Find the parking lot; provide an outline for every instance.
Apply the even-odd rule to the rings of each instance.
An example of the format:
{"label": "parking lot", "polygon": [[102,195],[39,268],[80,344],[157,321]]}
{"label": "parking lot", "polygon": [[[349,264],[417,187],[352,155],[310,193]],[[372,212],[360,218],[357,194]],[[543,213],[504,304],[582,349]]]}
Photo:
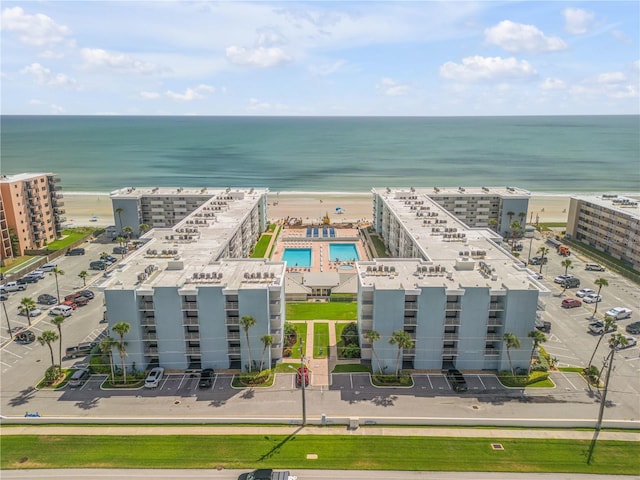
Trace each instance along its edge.
{"label": "parking lot", "polygon": [[[94,375],[81,387],[38,391],[33,389],[50,363],[49,349],[36,342],[24,346],[11,341],[2,327],[0,361],[3,378],[0,404],[4,416],[22,416],[29,411],[36,411],[45,416],[138,417],[210,417],[257,418],[274,417],[297,418],[301,408],[301,389],[296,386],[294,373],[278,374],[272,387],[238,389],[231,386],[232,374],[217,371],[211,388],[198,389],[198,375],[168,372],[155,389],[102,389],[105,375]],[[465,372],[468,389],[465,393],[454,393],[446,377],[437,371],[413,374],[414,385],[409,388],[380,388],[372,385],[368,375],[360,373],[332,374],[329,387],[315,386],[311,371],[311,384],[306,390],[306,408],[310,416],[352,416],[512,418],[595,418],[599,405],[599,393],[589,388],[579,374],[558,372],[551,374],[556,386],[552,389],[509,389],[502,386],[491,373]],[[548,264],[543,267],[541,281],[552,293],[544,298],[543,319],[552,322],[552,327],[543,346],[557,361],[559,366],[586,365],[599,338],[587,332],[595,304],[566,309],[560,307],[563,298],[575,298],[575,288],[564,291],[552,279],[565,271],[560,262],[564,259],[551,250]],[[86,255],[79,257],[62,257],[55,262],[66,274],[58,277],[61,297],[84,287],[78,275],[83,269],[88,271],[87,286],[97,296],[87,305],[79,308],[63,323],[63,347],[97,339],[106,334],[102,321],[103,295],[93,284],[99,282],[103,272],[89,270],[89,261],[99,258],[101,252],[111,252],[114,244],[89,243],[85,245]],[[607,404],[606,418],[639,421],[640,371],[639,348],[634,347],[618,351]],[[570,257],[574,263],[570,273],[581,279],[581,287],[597,289],[594,283],[597,278],[606,278],[610,284],[602,290],[603,301],[598,305],[598,315],[615,306],[626,306],[634,311],[630,319],[619,321],[621,332],[628,323],[637,320],[640,307],[640,292],[635,284],[609,271],[599,272],[584,271],[584,263],[590,260],[574,254]],[[6,305],[12,327],[27,327],[27,318],[17,315],[18,304],[25,295],[35,298],[42,293],[56,295],[55,278],[49,273],[44,280],[29,285],[26,292],[12,293]],[[33,320],[31,330],[38,336],[45,330],[56,330],[46,312]],[[607,352],[607,335],[602,342],[593,362],[600,367]],[[64,367],[79,366],[86,364],[87,358],[63,359]],[[544,243],[535,239],[532,243],[533,253]],[[53,354],[57,360],[57,344]]]}

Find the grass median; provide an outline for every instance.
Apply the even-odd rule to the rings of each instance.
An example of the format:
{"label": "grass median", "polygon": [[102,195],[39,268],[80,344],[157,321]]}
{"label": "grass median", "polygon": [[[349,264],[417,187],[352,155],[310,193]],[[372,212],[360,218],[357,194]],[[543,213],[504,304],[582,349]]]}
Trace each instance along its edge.
{"label": "grass median", "polygon": [[[468,438],[431,437],[271,435],[250,436],[246,435],[204,436],[180,435],[148,436],[17,435],[2,437],[2,450],[0,454],[0,468],[6,469],[53,468],[195,468],[214,468],[219,465],[225,468],[349,469],[368,470],[544,472],[564,472],[598,474],[637,474],[637,442],[599,441],[590,466],[586,462],[590,442],[577,440]],[[502,444],[503,450],[493,450],[491,444]],[[317,460],[306,460],[307,454],[317,454]]]}

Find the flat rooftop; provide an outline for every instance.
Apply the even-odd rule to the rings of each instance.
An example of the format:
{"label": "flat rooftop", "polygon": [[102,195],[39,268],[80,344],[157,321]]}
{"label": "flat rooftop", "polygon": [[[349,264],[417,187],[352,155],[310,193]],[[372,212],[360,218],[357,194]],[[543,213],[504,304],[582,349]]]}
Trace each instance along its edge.
{"label": "flat rooftop", "polygon": [[[221,188],[202,187],[194,188],[172,187],[128,187],[113,191],[109,194],[111,198],[140,198],[146,196],[172,196],[177,197],[181,196],[204,197],[223,196],[241,193],[250,193],[254,191],[258,191],[257,189]],[[259,192],[268,193],[268,189],[261,189]]]}
{"label": "flat rooftop", "polygon": [[[251,212],[266,195],[267,190],[252,189],[248,190],[236,190],[230,193],[225,190],[209,190],[210,199],[172,228],[154,228],[140,238],[145,244],[129,254],[114,270],[113,277],[106,280],[102,287],[129,289],[144,287],[222,284],[229,287],[252,284],[281,283],[284,270],[283,262],[268,262],[262,259],[221,259],[233,234],[241,234],[241,225],[250,219]],[[249,273],[249,278],[245,278],[244,273]]]}
{"label": "flat rooftop", "polygon": [[496,196],[516,198],[529,198],[532,194],[527,190],[515,187],[511,187],[507,186],[503,187],[499,186],[485,187],[435,187],[412,187],[402,190],[390,188],[382,188],[376,187],[371,190],[375,193],[380,193],[388,190],[395,191],[402,191],[408,193],[413,193],[422,195],[445,196]]}
{"label": "flat rooftop", "polygon": [[624,214],[635,218],[640,219],[640,205],[639,200],[616,194],[603,194],[601,195],[577,195],[570,197],[582,201],[586,201],[609,209],[618,213]]}
{"label": "flat rooftop", "polygon": [[[425,258],[424,263],[417,259],[378,259],[373,262],[360,262],[357,268],[364,285],[375,283],[376,287],[401,288],[414,285],[444,285],[448,288],[459,288],[488,285],[491,289],[511,289],[534,288],[543,291],[548,291],[518,259],[500,245],[501,237],[487,228],[470,228],[442,207],[423,190],[398,190],[386,189],[381,191],[373,191],[379,195],[398,221],[403,224],[404,228]],[[377,264],[395,267],[395,275],[374,274],[369,268]]]}
{"label": "flat rooftop", "polygon": [[52,173],[18,173],[20,174],[8,175],[0,175],[0,183],[7,183],[25,181],[44,176],[56,176]]}

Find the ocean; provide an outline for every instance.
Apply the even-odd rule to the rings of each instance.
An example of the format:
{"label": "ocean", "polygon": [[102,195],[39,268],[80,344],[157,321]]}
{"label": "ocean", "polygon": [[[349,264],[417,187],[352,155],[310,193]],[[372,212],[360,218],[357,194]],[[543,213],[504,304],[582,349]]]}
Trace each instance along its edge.
{"label": "ocean", "polygon": [[537,193],[640,192],[640,116],[433,117],[230,117],[46,116],[1,116],[0,120],[1,174],[28,172],[52,172],[60,175],[63,192],[106,192],[130,186],[221,187],[265,187],[273,191],[367,192],[373,187],[444,186],[517,186]]}

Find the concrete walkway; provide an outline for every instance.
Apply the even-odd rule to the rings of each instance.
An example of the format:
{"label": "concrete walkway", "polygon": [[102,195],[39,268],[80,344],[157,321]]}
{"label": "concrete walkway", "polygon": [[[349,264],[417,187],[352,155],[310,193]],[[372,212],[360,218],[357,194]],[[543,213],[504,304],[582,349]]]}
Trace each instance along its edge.
{"label": "concrete walkway", "polygon": [[[131,425],[123,426],[99,426],[95,425],[85,426],[76,425],[60,426],[50,426],[4,425],[0,432],[0,436],[9,435],[121,435],[125,436],[144,435],[337,435],[364,436],[386,436],[405,437],[409,436],[430,437],[489,438],[496,439],[519,438],[592,440],[594,432],[589,430],[543,429],[490,429],[426,427],[386,427],[366,426],[351,430],[344,426],[329,427],[309,426],[301,427],[281,426],[192,426],[188,425],[162,426]],[[640,442],[640,431],[601,431],[597,439],[610,440]]]}

